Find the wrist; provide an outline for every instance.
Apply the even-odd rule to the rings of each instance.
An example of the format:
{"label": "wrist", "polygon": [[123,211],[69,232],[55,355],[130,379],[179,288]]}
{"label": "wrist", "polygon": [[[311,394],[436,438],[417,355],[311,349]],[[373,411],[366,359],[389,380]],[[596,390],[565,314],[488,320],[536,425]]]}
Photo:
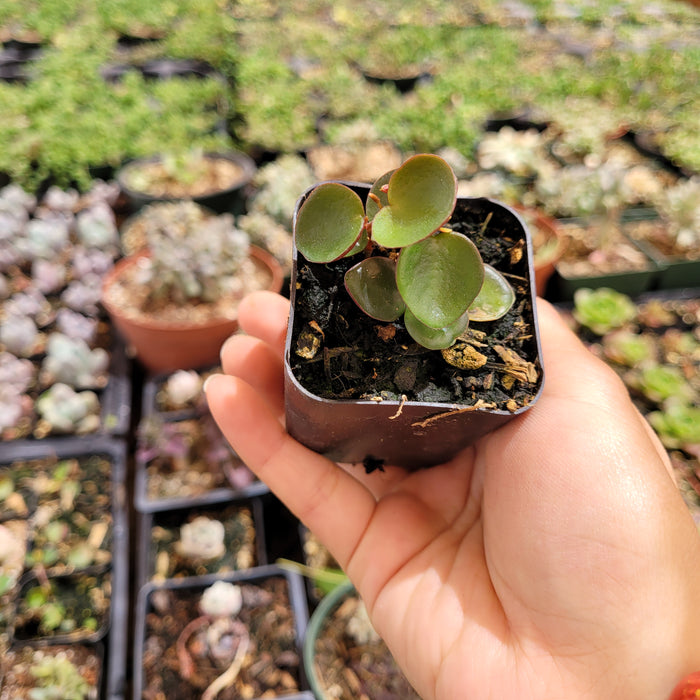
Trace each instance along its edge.
{"label": "wrist", "polygon": [[668,700],[691,700],[700,699],[700,670],[687,676],[677,684]]}

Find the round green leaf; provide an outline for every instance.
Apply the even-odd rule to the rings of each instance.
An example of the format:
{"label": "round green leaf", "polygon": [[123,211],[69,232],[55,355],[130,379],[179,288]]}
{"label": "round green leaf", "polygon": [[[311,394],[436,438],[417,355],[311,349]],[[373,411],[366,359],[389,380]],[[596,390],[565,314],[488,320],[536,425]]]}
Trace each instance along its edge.
{"label": "round green leaf", "polygon": [[491,321],[501,318],[510,310],[515,300],[515,294],[513,288],[503,275],[490,265],[484,265],[484,281],[478,295],[469,308],[469,314],[472,321]]}
{"label": "round green leaf", "polygon": [[389,205],[383,207],[377,212],[372,221],[372,236],[376,243],[385,247],[395,248],[408,246],[429,236],[449,220],[456,202],[457,180],[449,164],[438,156],[423,154],[410,157],[394,172],[389,181],[387,196]]}
{"label": "round green leaf", "polygon": [[357,305],[369,316],[378,320],[388,322],[398,319],[405,310],[405,304],[396,286],[396,265],[392,260],[382,257],[369,257],[348,270],[345,275],[345,285],[348,292]]}
{"label": "round green leaf", "polygon": [[330,262],[338,259],[351,252],[360,252],[353,250],[363,231],[365,218],[363,203],[359,196],[347,187],[338,183],[324,183],[315,188],[309,195],[299,210],[295,224],[294,234],[297,249],[311,262]]}
{"label": "round green leaf", "polygon": [[482,260],[478,250],[471,240],[460,234],[452,232],[443,232],[419,242],[402,250],[399,256],[397,267],[397,286],[406,304],[420,322],[429,327],[437,329],[448,327],[464,314],[476,297],[482,285],[484,276]]}
{"label": "round green leaf", "polygon": [[445,328],[437,329],[431,328],[421,323],[407,307],[404,317],[404,323],[408,332],[415,341],[427,348],[433,350],[438,350],[450,347],[455,341],[464,331],[467,327],[469,322],[469,312],[466,312],[452,324]]}
{"label": "round green leaf", "polygon": [[391,170],[384,174],[375,181],[370,190],[370,194],[375,196],[380,200],[378,202],[368,195],[366,206],[366,214],[369,221],[372,221],[378,211],[382,208],[388,205],[388,199],[387,192],[381,188],[388,185],[389,181],[395,170]]}

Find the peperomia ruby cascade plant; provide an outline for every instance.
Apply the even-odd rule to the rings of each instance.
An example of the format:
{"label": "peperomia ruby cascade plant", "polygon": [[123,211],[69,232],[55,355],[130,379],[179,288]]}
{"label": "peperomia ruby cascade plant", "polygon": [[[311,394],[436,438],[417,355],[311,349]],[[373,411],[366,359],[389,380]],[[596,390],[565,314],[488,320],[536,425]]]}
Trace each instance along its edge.
{"label": "peperomia ruby cascade plant", "polygon": [[410,157],[400,167],[381,176],[370,189],[366,203],[346,185],[334,182],[321,183],[311,192],[298,212],[295,233],[296,247],[309,262],[325,263],[360,254],[363,259],[345,272],[345,286],[352,299],[369,316],[383,322],[393,322],[403,317],[405,328],[414,340],[428,349],[449,348],[466,329],[470,319],[478,321],[496,320],[508,312],[516,297],[508,281],[495,268],[484,264],[477,248],[469,238],[450,229],[448,224],[456,204],[457,180],[449,164],[437,155],[421,154]]}

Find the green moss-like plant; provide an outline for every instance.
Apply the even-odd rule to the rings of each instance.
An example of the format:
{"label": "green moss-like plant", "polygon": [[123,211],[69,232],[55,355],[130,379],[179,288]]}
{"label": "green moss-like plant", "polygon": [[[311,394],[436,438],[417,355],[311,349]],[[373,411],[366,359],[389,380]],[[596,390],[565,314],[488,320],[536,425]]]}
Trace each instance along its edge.
{"label": "green moss-like plant", "polygon": [[417,342],[431,349],[448,348],[467,327],[472,305],[477,311],[479,320],[493,320],[505,314],[513,303],[514,295],[507,281],[496,270],[490,269],[484,295],[480,295],[485,278],[484,265],[478,250],[470,239],[446,227],[456,204],[456,178],[448,163],[436,155],[422,154],[409,158],[403,165],[379,178],[372,187],[365,204],[348,186],[332,182],[320,184],[309,195],[299,210],[295,228],[296,247],[309,262],[325,263],[362,253],[363,259],[347,271],[344,281],[347,291],[360,308],[370,316],[384,322],[396,321],[403,315],[407,331]]}

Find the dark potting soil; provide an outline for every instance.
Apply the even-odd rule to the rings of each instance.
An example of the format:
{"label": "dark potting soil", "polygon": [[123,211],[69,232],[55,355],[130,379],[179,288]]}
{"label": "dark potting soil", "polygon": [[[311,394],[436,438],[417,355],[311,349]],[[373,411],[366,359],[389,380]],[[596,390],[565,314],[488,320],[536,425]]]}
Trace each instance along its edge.
{"label": "dark potting soil", "polygon": [[[188,700],[201,697],[209,686],[223,676],[228,678],[215,695],[212,690],[207,697],[215,697],[219,700],[233,700],[240,698],[276,697],[299,692],[301,659],[297,651],[295,626],[286,581],[280,577],[272,577],[257,584],[241,583],[243,606],[230,630],[221,627],[225,618],[204,618],[198,605],[202,590],[157,590],[150,596],[154,608],[146,614],[145,644],[143,658],[143,687],[139,689],[143,699],[164,698],[171,700]],[[232,661],[243,636],[247,639],[247,652],[237,673],[224,675],[236,663]],[[240,633],[241,626],[247,630],[247,634]]]}
{"label": "dark potting soil", "polygon": [[358,255],[327,264],[310,263],[298,252],[294,322],[290,362],[295,378],[310,392],[326,399],[403,400],[468,405],[475,405],[513,411],[529,403],[536,396],[542,375],[538,360],[533,311],[528,282],[528,255],[524,231],[501,209],[491,215],[480,199],[474,208],[460,199],[449,227],[471,238],[477,246],[485,263],[490,264],[507,277],[516,292],[515,305],[503,318],[493,322],[471,322],[464,341],[452,347],[476,351],[487,358],[480,369],[460,369],[446,362],[440,351],[429,350],[412,341],[402,322],[383,323],[365,315],[348,296],[343,280],[344,272],[360,260]]}

